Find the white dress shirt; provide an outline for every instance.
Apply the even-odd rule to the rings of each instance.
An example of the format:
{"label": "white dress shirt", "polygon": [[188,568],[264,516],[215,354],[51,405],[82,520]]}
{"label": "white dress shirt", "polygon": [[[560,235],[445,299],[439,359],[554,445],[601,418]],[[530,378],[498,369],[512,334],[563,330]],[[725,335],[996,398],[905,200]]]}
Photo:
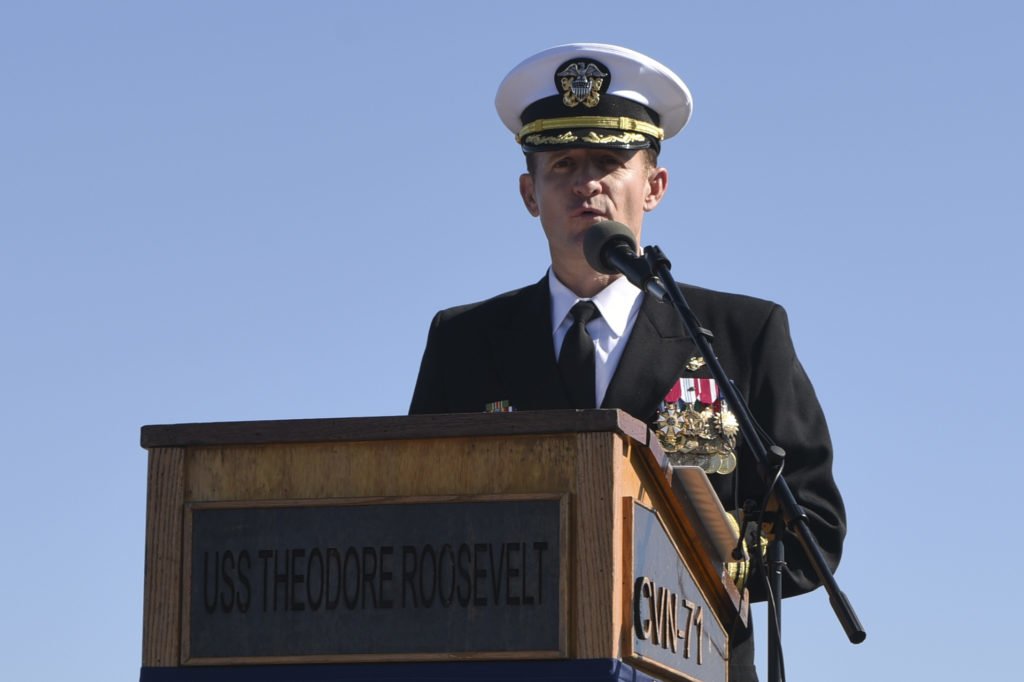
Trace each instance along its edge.
{"label": "white dress shirt", "polygon": [[553,271],[549,269],[548,280],[551,297],[551,315],[555,358],[559,355],[563,341],[573,321],[569,311],[580,300],[592,300],[600,313],[600,317],[591,320],[585,328],[594,340],[595,358],[595,394],[597,407],[601,405],[634,325],[642,302],[642,292],[622,276],[590,299],[580,298],[557,279]]}

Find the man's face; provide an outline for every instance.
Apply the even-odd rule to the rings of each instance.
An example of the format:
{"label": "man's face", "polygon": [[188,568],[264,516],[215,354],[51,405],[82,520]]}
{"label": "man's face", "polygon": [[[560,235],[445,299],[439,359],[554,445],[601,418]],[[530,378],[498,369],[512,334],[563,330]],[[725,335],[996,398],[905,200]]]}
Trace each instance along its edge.
{"label": "man's face", "polygon": [[520,190],[524,203],[531,214],[540,219],[548,241],[554,266],[579,262],[583,257],[582,245],[584,235],[591,226],[603,220],[613,220],[628,226],[639,243],[643,214],[651,210],[659,203],[667,184],[667,171],[663,168],[651,168],[645,152],[611,149],[570,148],[561,150],[534,153],[534,172],[520,177]]}

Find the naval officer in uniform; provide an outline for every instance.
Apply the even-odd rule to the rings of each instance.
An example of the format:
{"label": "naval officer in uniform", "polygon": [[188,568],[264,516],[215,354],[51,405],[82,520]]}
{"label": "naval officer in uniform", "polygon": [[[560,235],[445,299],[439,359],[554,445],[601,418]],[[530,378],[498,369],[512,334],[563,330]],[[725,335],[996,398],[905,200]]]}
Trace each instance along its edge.
{"label": "naval officer in uniform", "polygon": [[[584,257],[583,236],[596,223],[611,219],[627,226],[639,244],[645,216],[656,209],[668,189],[669,171],[657,164],[661,145],[682,130],[692,114],[690,90],[673,71],[646,55],[616,45],[568,44],[546,50],[518,64],[500,84],[495,101],[499,115],[525,153],[526,172],[519,177],[519,191],[527,212],[539,220],[548,242],[551,266],[536,283],[480,302],[440,311],[432,321],[410,409],[413,414],[616,407],[651,424],[671,459],[704,466],[726,510],[737,510],[748,500],[761,500],[765,490],[732,416],[704,362],[670,306],[643,294],[623,277],[595,272]],[[714,334],[714,350],[761,426],[786,453],[786,476],[833,571],[839,561],[845,530],[845,510],[832,474],[832,448],[826,423],[813,388],[794,351],[785,310],[774,302],[681,284],[682,291],[700,322]],[[783,593],[796,594],[815,588],[816,579],[795,539],[782,532],[788,546]],[[732,632],[731,681],[757,680],[750,631]],[[766,596],[755,566],[748,586],[755,601]]]}

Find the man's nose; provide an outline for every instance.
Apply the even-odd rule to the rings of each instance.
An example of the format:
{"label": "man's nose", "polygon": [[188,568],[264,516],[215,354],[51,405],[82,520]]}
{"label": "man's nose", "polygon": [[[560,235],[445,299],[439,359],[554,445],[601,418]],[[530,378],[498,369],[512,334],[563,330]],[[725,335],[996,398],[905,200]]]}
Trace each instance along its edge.
{"label": "man's nose", "polygon": [[580,196],[589,197],[601,192],[600,175],[596,169],[585,165],[582,166],[574,179],[574,191]]}

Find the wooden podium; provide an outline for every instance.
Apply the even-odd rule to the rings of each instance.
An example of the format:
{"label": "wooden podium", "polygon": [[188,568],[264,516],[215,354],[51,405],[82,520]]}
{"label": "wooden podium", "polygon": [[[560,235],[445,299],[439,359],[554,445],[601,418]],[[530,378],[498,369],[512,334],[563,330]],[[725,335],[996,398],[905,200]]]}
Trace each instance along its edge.
{"label": "wooden podium", "polygon": [[593,410],[193,424],[143,427],[142,444],[149,454],[142,681],[257,680],[290,682],[363,679],[726,680],[729,628],[747,612],[744,600],[724,571],[729,541],[721,509],[701,471],[684,486],[644,424],[617,410]]}

